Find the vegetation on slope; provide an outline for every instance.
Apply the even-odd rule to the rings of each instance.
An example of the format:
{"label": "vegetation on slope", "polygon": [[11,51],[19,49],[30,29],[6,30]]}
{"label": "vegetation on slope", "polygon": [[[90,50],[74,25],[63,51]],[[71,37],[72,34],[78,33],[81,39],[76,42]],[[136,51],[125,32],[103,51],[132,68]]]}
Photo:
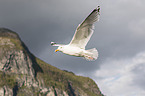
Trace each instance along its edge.
{"label": "vegetation on slope", "polygon": [[[3,30],[7,31],[11,31],[10,30],[2,29],[0,29],[0,52],[1,50],[3,51],[0,56],[1,56],[0,58],[4,56],[5,56],[5,52],[7,52],[11,50],[17,50],[15,51],[23,50],[25,54],[29,55],[30,59],[33,61],[33,65],[32,66],[35,71],[35,77],[40,80],[41,79],[43,79],[44,82],[46,87],[51,87],[60,89],[67,92],[68,94],[72,92],[69,91],[78,91],[78,93],[82,93],[82,90],[85,94],[86,92],[88,96],[96,96],[96,94],[100,94],[97,96],[101,96],[101,94],[95,82],[91,79],[87,77],[77,76],[74,73],[66,71],[63,71],[55,67],[48,64],[37,58],[30,53],[28,49],[23,42],[22,42],[17,34],[13,32],[2,32]],[[5,85],[9,86],[10,88],[14,88],[17,82],[16,79],[18,75],[16,74],[12,74],[8,73],[8,74],[1,71],[0,72],[0,87],[4,86]],[[26,89],[26,86],[24,86],[22,87],[18,90],[23,92],[23,91],[20,89]]]}
{"label": "vegetation on slope", "polygon": [[8,87],[13,88],[16,82],[16,76],[12,74],[5,74],[4,72],[0,71],[0,87],[4,86],[5,85],[10,86]]}
{"label": "vegetation on slope", "polygon": [[[97,90],[95,89],[99,90],[95,82],[91,79],[87,77],[77,76],[70,72],[63,71],[46,63],[41,60],[37,58],[36,57],[36,61],[43,70],[42,74],[41,72],[37,73],[37,78],[43,78],[45,83],[46,86],[47,84],[47,87],[52,86],[54,86],[55,87],[66,91],[69,92],[68,88],[70,83],[71,85],[72,87],[73,85],[73,88],[78,90],[79,91],[83,90],[86,93],[90,96],[96,96],[95,92],[93,92]],[[99,96],[102,94],[100,92],[100,95]],[[80,89],[82,90],[79,90]]]}

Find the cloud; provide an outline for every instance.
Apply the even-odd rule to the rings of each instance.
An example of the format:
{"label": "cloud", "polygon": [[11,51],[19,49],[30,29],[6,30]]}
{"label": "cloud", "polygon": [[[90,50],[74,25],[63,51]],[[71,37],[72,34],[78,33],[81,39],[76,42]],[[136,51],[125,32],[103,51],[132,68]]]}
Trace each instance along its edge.
{"label": "cloud", "polygon": [[102,90],[107,96],[144,96],[145,94],[145,86],[144,88],[145,80],[145,76],[144,78],[145,72],[145,56],[145,52],[142,52],[138,54],[131,58],[117,59],[119,60],[114,59],[114,58],[106,60],[102,65],[100,70],[97,70],[95,74],[96,78],[95,77],[97,83],[98,81],[99,86]]}

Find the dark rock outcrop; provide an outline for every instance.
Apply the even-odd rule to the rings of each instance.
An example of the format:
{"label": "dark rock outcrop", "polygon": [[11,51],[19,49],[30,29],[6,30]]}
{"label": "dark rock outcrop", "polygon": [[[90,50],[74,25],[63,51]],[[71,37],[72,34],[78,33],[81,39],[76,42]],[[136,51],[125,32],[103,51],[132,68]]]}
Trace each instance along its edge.
{"label": "dark rock outcrop", "polygon": [[16,33],[8,29],[2,28],[0,28],[0,96],[28,96],[26,95],[33,96],[103,96],[101,93],[99,89],[93,80],[87,77],[77,76],[74,73],[66,71],[61,70],[48,64],[37,58],[32,54],[30,53],[28,49]]}

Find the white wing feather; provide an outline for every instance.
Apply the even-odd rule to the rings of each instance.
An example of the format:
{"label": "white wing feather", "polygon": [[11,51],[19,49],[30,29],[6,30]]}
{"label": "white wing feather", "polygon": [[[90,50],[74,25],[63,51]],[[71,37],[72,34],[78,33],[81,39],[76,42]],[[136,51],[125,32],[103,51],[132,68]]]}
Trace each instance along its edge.
{"label": "white wing feather", "polygon": [[98,5],[98,8],[94,9],[86,19],[80,24],[79,24],[73,37],[70,43],[70,45],[76,46],[81,48],[85,49],[85,47],[90,39],[94,31],[94,23],[97,21],[99,21],[100,10],[99,12],[100,8]]}

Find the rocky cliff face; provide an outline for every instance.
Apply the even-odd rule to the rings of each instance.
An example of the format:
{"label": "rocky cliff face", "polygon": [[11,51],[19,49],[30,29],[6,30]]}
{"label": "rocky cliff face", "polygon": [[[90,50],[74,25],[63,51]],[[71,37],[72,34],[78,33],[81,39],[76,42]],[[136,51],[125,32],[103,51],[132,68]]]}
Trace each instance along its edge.
{"label": "rocky cliff face", "polygon": [[60,70],[48,64],[37,58],[30,53],[28,49],[25,45],[20,39],[18,35],[10,30],[4,28],[0,28],[0,96],[51,96],[103,96],[94,81],[87,77],[77,76],[71,72],[65,71]]}

